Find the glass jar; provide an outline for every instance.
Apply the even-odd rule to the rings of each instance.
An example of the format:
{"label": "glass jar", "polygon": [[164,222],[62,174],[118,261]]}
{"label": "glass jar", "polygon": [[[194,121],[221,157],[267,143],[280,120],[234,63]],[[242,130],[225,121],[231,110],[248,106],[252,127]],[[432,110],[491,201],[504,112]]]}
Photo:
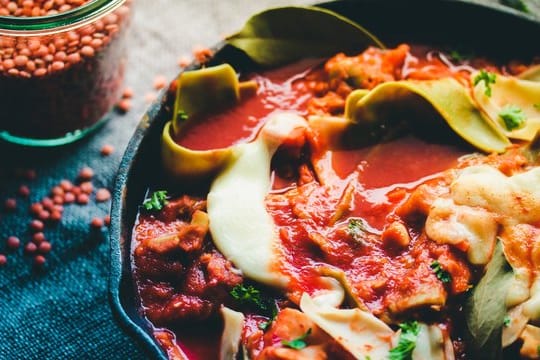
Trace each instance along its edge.
{"label": "glass jar", "polygon": [[126,62],[126,35],[130,21],[132,0],[0,0],[0,121],[0,139],[23,145],[34,146],[54,146],[73,142],[92,132],[106,121],[121,95]]}

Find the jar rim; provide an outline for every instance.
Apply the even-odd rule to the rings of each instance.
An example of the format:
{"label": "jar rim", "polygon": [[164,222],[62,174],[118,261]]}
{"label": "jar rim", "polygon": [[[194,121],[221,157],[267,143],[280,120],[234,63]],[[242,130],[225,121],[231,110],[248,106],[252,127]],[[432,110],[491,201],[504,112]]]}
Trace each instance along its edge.
{"label": "jar rim", "polygon": [[40,32],[55,29],[69,27],[82,23],[86,23],[115,9],[127,0],[93,0],[83,5],[67,11],[51,15],[32,17],[0,16],[0,34],[6,31],[13,35],[14,32]]}

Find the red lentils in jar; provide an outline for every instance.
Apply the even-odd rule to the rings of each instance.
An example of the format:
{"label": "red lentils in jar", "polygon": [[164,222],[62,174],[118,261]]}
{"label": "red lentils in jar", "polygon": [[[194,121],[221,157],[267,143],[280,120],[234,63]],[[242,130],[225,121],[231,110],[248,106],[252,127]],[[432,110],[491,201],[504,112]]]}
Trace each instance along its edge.
{"label": "red lentils in jar", "polygon": [[122,96],[125,63],[126,33],[130,20],[132,0],[0,0],[0,71],[0,105],[4,113],[0,119],[0,139],[31,146],[53,146],[75,141],[97,127]]}

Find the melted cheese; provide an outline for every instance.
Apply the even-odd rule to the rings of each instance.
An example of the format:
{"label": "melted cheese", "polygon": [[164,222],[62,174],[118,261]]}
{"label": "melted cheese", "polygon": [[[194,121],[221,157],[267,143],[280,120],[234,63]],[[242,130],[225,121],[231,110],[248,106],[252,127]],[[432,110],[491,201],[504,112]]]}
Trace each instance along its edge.
{"label": "melted cheese", "polygon": [[540,175],[540,167],[508,177],[496,169],[487,165],[480,165],[465,168],[451,186],[452,197],[457,204],[473,207],[481,207],[502,217],[501,222],[505,225],[524,223],[531,224],[540,221]]}
{"label": "melted cheese", "polygon": [[373,359],[386,359],[391,348],[391,340],[394,334],[390,327],[370,313],[357,308],[353,309],[338,309],[314,300],[309,295],[304,293],[301,299],[300,306],[301,310],[315,323],[339,343],[356,358],[363,359],[369,356]]}
{"label": "melted cheese", "polygon": [[468,206],[456,205],[452,199],[444,199],[442,198],[435,201],[426,221],[426,233],[433,240],[439,243],[457,245],[464,243],[468,246],[467,256],[469,261],[473,264],[486,264],[489,260],[493,251],[497,235],[498,225],[493,215],[482,208],[473,208]]}
{"label": "melted cheese", "polygon": [[271,216],[267,213],[264,200],[271,187],[270,176],[270,165],[273,154],[292,131],[306,126],[306,121],[297,115],[288,113],[277,114],[267,122],[254,142],[234,147],[233,154],[227,164],[211,185],[207,205],[210,223],[209,227],[216,247],[248,277],[252,279],[268,285],[282,287],[286,285],[287,279],[280,273],[272,270],[272,265],[276,260],[275,238],[277,239],[276,229]]}
{"label": "melted cheese", "polygon": [[470,166],[460,171],[451,186],[450,197],[436,200],[430,210],[426,224],[426,233],[434,241],[456,245],[465,240],[469,247],[467,253],[469,261],[474,264],[486,264],[491,257],[497,236],[501,239],[505,255],[514,272],[514,279],[507,298],[508,308],[524,303],[523,313],[531,319],[540,319],[540,271],[540,230],[534,225],[540,223],[540,168],[536,168],[511,176],[507,176],[491,166],[486,165]]}
{"label": "melted cheese", "polygon": [[244,320],[244,315],[240,312],[234,311],[226,307],[222,307],[221,312],[224,322],[224,328],[221,340],[220,351],[220,360],[226,360],[235,359],[239,349],[239,345],[242,335]]}

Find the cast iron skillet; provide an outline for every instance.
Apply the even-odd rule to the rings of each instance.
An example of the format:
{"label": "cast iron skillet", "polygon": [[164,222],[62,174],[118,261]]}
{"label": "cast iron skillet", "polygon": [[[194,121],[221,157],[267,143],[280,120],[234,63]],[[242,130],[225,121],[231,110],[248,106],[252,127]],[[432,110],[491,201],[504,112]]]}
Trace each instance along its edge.
{"label": "cast iron skillet", "polygon": [[[540,47],[532,42],[540,32],[540,22],[531,16],[497,5],[482,5],[461,0],[350,0],[326,3],[318,5],[342,14],[362,25],[385,43],[391,45],[403,42],[413,42],[448,46],[459,49],[468,49],[503,59],[540,54]],[[160,166],[160,137],[163,126],[170,118],[170,98],[163,92],[160,97],[149,109],[141,121],[128,145],[118,172],[112,206],[110,235],[111,245],[110,302],[118,323],[141,344],[152,358],[166,359],[166,354],[152,336],[150,325],[141,315],[137,292],[133,281],[130,251],[132,231],[139,207],[145,197],[147,189],[167,185]],[[225,62],[232,64],[238,71],[252,70],[256,67],[240,52],[224,44],[217,44],[217,53],[210,62],[214,64]],[[193,64],[188,69],[198,68],[199,64]]]}

